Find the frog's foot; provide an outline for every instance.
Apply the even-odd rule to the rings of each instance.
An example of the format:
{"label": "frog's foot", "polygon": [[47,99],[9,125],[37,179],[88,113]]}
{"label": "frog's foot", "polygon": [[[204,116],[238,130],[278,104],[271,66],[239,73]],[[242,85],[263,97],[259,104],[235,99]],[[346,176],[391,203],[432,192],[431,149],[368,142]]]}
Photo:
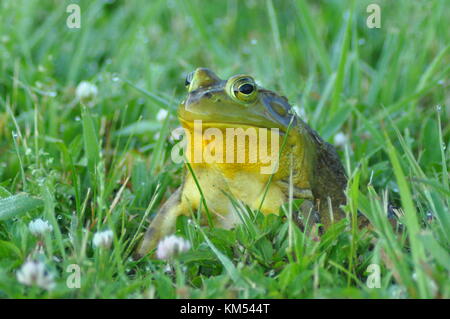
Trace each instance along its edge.
{"label": "frog's foot", "polygon": [[165,204],[161,207],[152,221],[134,255],[135,259],[138,259],[143,257],[156,248],[160,240],[164,237],[174,232],[176,220],[181,213],[181,187],[176,192],[172,194]]}
{"label": "frog's foot", "polygon": [[307,234],[315,237],[319,235],[320,233],[319,225],[320,221],[320,216],[314,204],[311,200],[304,200],[299,209],[295,214],[294,221],[301,230]]}
{"label": "frog's foot", "polygon": [[[397,207],[390,203],[388,203],[387,208],[387,219],[393,230],[397,233],[402,233],[404,230],[404,225],[399,221],[404,213],[401,208]],[[358,229],[362,229],[366,228],[370,230],[374,230],[374,226],[370,221],[362,212],[358,210],[357,214],[358,218]]]}
{"label": "frog's foot", "polygon": [[[404,228],[402,222],[401,224],[400,219],[404,213],[402,209],[393,205],[393,204],[389,203],[387,209],[387,217],[389,222],[395,231],[399,233],[403,232]],[[432,219],[432,215],[430,215],[426,217],[430,222]]]}

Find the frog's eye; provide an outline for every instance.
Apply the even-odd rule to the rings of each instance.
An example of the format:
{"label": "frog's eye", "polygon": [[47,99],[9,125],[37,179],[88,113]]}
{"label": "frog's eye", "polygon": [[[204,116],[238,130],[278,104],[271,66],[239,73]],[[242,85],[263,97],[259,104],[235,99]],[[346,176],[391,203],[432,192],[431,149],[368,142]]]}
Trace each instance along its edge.
{"label": "frog's eye", "polygon": [[251,95],[255,89],[255,86],[253,84],[249,83],[245,83],[240,86],[239,86],[238,90],[240,94],[249,95]]}
{"label": "frog's eye", "polygon": [[246,76],[237,76],[229,80],[227,84],[228,90],[229,95],[234,99],[240,102],[249,103],[254,102],[257,96],[257,86],[253,78]]}

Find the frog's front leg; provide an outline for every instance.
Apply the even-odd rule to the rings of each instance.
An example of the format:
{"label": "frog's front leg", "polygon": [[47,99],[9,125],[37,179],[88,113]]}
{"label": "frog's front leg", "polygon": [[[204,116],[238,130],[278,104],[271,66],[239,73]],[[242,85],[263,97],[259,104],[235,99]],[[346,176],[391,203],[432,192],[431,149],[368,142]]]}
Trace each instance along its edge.
{"label": "frog's front leg", "polygon": [[313,200],[309,199],[304,199],[303,203],[300,206],[299,210],[295,213],[294,220],[301,230],[307,233],[310,233],[312,229],[316,227],[316,225],[320,223],[320,217]]}
{"label": "frog's front leg", "polygon": [[147,230],[135,254],[136,259],[144,256],[157,246],[158,242],[164,237],[174,232],[177,218],[183,212],[181,201],[182,187],[179,187],[176,192],[172,194],[165,204],[160,208]]}
{"label": "frog's front leg", "polygon": [[[314,198],[312,193],[309,188],[300,188],[289,184],[288,180],[281,180],[276,183],[283,191],[285,193],[288,200],[292,196],[293,200],[299,199],[303,200],[303,201],[298,210],[294,212],[293,220],[298,227],[303,231],[309,234],[316,224],[320,223],[320,216],[317,209],[316,205],[314,203]],[[292,187],[292,190],[289,188]]]}

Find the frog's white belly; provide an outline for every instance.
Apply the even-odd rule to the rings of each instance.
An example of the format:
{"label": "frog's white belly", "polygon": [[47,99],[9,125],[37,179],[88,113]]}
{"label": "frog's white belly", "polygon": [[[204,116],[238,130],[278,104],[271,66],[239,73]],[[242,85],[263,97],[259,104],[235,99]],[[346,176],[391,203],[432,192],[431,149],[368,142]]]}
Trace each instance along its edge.
{"label": "frog's white belly", "polygon": [[[252,209],[260,209],[264,214],[273,213],[278,214],[279,208],[285,201],[285,196],[280,188],[274,183],[271,184],[265,196],[264,195],[266,183],[262,182],[259,178],[250,172],[242,171],[237,172],[231,177],[224,177],[220,170],[204,166],[196,166],[194,170],[209,210],[213,215],[217,225],[215,226],[228,229],[242,222],[237,209],[242,213],[246,214],[245,206],[247,205]],[[201,195],[192,175],[188,173],[183,187],[182,202],[183,210],[196,211],[201,205]],[[234,206],[229,197],[246,205],[238,205]],[[261,203],[264,197],[264,201],[262,207]]]}

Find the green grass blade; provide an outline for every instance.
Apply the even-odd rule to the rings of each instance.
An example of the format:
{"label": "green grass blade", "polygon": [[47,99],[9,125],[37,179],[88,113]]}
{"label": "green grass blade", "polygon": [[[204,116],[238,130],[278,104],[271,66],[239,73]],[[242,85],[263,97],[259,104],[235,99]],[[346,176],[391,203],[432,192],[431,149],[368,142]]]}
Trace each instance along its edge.
{"label": "green grass blade", "polygon": [[43,207],[43,201],[39,199],[32,197],[27,194],[18,194],[12,196],[0,199],[0,221],[9,219],[14,217],[18,217],[26,213],[39,208]]}

